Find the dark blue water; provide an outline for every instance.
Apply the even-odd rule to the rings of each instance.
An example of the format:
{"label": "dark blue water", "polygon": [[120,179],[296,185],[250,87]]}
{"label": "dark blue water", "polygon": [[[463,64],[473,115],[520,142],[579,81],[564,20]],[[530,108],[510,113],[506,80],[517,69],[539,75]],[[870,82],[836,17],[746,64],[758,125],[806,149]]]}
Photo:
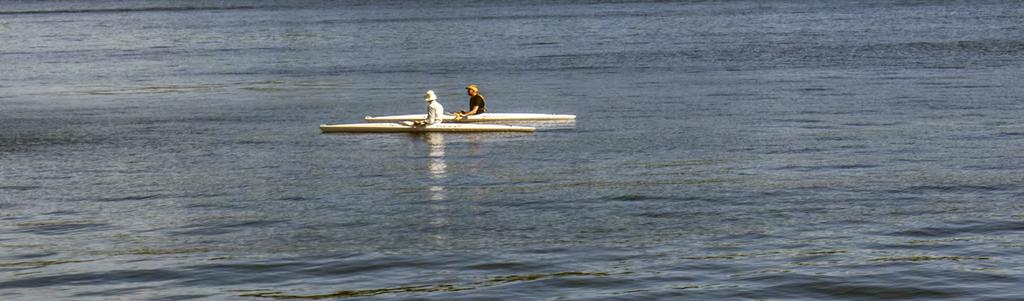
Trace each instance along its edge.
{"label": "dark blue water", "polygon": [[[560,1],[463,1],[5,1],[0,4],[0,290],[2,300],[253,300],[346,298],[372,300],[702,300],[713,299],[834,300],[1015,300],[1024,294],[1024,107],[1024,3],[1017,1]],[[319,123],[359,123],[364,116],[423,112],[422,92],[433,88],[449,111],[466,108],[465,84],[479,84],[492,112],[576,113],[575,124],[539,124],[533,134],[320,134]]]}

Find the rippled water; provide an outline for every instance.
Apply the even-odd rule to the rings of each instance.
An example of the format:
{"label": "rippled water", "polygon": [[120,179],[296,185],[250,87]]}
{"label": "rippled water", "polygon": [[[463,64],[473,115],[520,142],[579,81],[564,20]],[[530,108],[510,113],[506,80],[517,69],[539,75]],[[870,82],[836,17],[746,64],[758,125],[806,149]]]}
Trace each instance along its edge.
{"label": "rippled water", "polygon": [[[835,4],[793,0],[704,2],[526,1],[504,4],[475,1],[281,1],[16,1],[0,3],[0,194],[0,300],[254,300],[347,298],[372,300],[705,299],[859,300],[866,299],[1018,299],[1024,274],[1024,172],[1024,38],[1021,34],[1024,5],[1018,1],[861,1]],[[491,111],[578,114],[575,123],[543,123],[533,134],[320,134],[319,123],[359,123],[364,115],[421,113],[423,90],[435,89],[448,111],[466,107],[462,86],[480,84]]]}

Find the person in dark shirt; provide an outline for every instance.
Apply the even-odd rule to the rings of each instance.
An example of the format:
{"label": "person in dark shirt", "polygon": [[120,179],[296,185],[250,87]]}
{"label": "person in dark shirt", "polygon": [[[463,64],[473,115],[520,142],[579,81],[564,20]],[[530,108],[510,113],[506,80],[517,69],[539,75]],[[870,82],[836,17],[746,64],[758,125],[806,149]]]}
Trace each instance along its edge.
{"label": "person in dark shirt", "polygon": [[455,114],[457,119],[461,119],[462,117],[484,113],[487,111],[485,103],[485,97],[481,94],[479,92],[477,85],[473,84],[466,87],[466,88],[470,103],[470,111],[460,111]]}

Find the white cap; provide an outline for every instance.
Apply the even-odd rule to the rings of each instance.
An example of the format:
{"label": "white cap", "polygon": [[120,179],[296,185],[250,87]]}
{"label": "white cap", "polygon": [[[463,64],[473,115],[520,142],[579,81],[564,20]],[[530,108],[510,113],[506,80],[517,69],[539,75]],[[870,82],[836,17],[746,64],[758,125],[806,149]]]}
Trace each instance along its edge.
{"label": "white cap", "polygon": [[427,102],[436,100],[437,98],[434,91],[432,90],[428,90],[424,96],[425,97],[424,101],[428,101]]}

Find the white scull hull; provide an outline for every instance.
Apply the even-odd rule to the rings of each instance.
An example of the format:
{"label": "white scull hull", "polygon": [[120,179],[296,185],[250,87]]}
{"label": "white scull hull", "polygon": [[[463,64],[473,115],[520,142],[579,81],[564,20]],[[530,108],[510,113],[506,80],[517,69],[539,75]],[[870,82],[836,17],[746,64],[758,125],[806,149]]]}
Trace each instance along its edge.
{"label": "white scull hull", "polygon": [[[443,115],[443,122],[457,122],[461,123],[480,122],[513,121],[572,121],[576,119],[576,115],[560,114],[517,113],[484,113],[476,115],[466,116],[456,121],[454,115]],[[422,120],[426,118],[426,114],[407,114],[409,115],[371,116],[365,116],[366,122],[392,122],[407,121]]]}
{"label": "white scull hull", "polygon": [[532,132],[536,129],[532,127],[483,124],[443,123],[442,124],[422,126],[414,126],[395,123],[363,123],[361,124],[326,124],[320,125],[320,129],[324,133],[346,132],[351,133],[382,133],[405,132],[411,133],[434,132]]}

